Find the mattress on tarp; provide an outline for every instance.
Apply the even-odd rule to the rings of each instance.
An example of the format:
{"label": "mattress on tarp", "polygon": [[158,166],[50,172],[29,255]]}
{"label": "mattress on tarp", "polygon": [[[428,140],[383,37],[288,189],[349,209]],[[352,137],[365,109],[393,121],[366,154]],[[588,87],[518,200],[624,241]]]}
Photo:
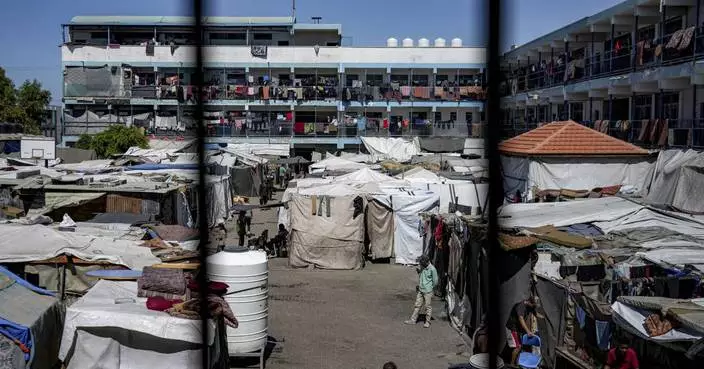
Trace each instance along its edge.
{"label": "mattress on tarp", "polygon": [[704,299],[698,299],[684,300],[661,297],[639,296],[620,296],[617,301],[627,306],[643,310],[647,310],[664,313],[669,317],[673,318],[685,328],[696,332],[704,336]]}

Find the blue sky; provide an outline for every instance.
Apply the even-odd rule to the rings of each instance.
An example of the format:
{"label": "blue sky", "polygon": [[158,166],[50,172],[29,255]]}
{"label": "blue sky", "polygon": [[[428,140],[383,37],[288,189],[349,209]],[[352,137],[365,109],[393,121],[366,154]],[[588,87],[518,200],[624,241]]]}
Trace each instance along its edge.
{"label": "blue sky", "polygon": [[[68,1],[22,0],[10,2],[0,13],[0,47],[6,52],[0,53],[0,63],[17,85],[26,79],[37,79],[52,92],[54,104],[60,102],[62,81],[60,62],[61,23],[67,23],[74,15],[182,15],[191,13],[190,3],[172,0],[74,0]],[[435,39],[440,36],[449,40],[455,37],[463,38],[465,45],[481,46],[484,40],[483,28],[486,17],[481,6],[483,0],[447,0],[421,1],[395,0],[296,0],[298,22],[308,22],[312,16],[321,16],[325,22],[342,24],[344,35],[352,38],[353,45],[366,46],[383,45],[386,39],[391,36],[401,39],[406,37]],[[504,42],[506,48],[515,43],[524,43],[573,21],[616,4],[617,0],[504,0],[506,7],[506,32]],[[227,16],[285,16],[290,14],[291,2],[286,0],[205,0],[209,3],[207,14]]]}

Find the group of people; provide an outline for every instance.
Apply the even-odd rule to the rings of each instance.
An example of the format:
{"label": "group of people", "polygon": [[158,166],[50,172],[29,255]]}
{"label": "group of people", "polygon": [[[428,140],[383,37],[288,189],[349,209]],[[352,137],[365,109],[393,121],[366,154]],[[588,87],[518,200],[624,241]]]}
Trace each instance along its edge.
{"label": "group of people", "polygon": [[[537,302],[534,296],[530,297],[514,305],[506,326],[507,345],[511,350],[511,364],[516,366],[520,353],[525,349],[529,349],[523,343],[522,337],[526,336],[529,338],[534,337],[536,333],[529,324],[533,316],[537,316]],[[406,324],[415,325],[418,321],[419,315],[423,309],[425,314],[424,328],[430,328],[434,290],[439,281],[437,271],[425,254],[418,258],[419,269],[417,267],[418,283],[416,287],[416,298],[410,319],[405,321]],[[620,339],[615,347],[608,351],[605,369],[639,369],[639,364],[636,352],[630,347],[628,341],[624,339]],[[489,329],[485,315],[473,336],[473,354],[489,353]],[[383,369],[393,369],[397,367],[391,362],[384,365]]]}

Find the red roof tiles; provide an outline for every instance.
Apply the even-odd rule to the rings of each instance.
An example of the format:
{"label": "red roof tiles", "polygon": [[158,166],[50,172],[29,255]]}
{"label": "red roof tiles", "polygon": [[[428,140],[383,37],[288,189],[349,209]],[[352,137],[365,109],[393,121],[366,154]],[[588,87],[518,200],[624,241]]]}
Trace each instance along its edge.
{"label": "red roof tiles", "polygon": [[504,154],[527,156],[565,155],[578,156],[648,155],[648,151],[626,142],[602,133],[572,121],[550,123],[502,142],[499,146],[500,152]]}

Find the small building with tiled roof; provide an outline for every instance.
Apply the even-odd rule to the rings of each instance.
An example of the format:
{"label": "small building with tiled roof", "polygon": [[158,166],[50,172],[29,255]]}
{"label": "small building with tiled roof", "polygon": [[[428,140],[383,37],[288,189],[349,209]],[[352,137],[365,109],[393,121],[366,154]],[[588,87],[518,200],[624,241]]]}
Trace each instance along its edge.
{"label": "small building with tiled roof", "polygon": [[552,122],[502,142],[499,146],[499,150],[503,154],[521,156],[548,156],[559,155],[592,157],[597,156],[645,156],[649,154],[647,150],[582,125],[573,121],[565,121],[561,122]]}
{"label": "small building with tiled roof", "polygon": [[597,188],[617,186],[637,192],[650,185],[655,158],[646,150],[572,121],[550,123],[502,142],[499,146],[501,157],[505,193],[508,198],[513,197],[518,190],[524,198],[532,199],[533,190],[591,190]]}

